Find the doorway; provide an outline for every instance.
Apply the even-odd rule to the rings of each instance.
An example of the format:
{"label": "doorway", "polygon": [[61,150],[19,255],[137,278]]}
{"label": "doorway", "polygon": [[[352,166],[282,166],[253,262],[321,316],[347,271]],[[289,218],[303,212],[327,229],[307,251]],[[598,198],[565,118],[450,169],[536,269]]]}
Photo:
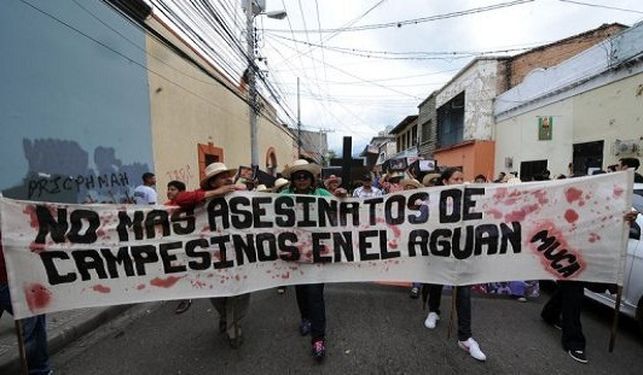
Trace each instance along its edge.
{"label": "doorway", "polygon": [[536,160],[534,161],[529,161],[521,162],[520,169],[520,180],[524,182],[533,181],[535,176],[541,176],[546,169],[547,171],[548,161],[546,160]]}
{"label": "doorway", "polygon": [[602,169],[603,161],[603,156],[604,140],[591,142],[581,143],[573,145],[573,174],[576,176],[583,176],[588,174],[588,168],[597,168]]}

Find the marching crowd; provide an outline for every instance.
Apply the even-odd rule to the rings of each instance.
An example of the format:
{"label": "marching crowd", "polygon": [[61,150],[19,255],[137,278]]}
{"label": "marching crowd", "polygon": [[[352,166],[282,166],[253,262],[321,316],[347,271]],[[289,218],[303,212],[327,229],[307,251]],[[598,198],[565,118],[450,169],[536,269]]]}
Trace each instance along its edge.
{"label": "marching crowd", "polygon": [[[365,199],[400,191],[440,185],[456,185],[464,183],[464,177],[461,171],[455,168],[447,168],[435,173],[428,173],[420,178],[403,171],[391,172],[382,177],[377,174],[367,173],[356,182],[360,185],[350,192],[342,185],[342,178],[334,175],[321,179],[321,166],[300,158],[290,164],[274,182],[274,187],[269,188],[250,179],[238,176],[237,171],[217,162],[208,165],[198,190],[187,191],[184,182],[172,181],[167,184],[167,201],[165,205],[192,208],[205,203],[208,198],[221,197],[238,190],[249,190],[282,194],[301,194],[321,196],[350,197]],[[541,315],[545,322],[562,329],[562,345],[571,357],[582,363],[586,363],[585,342],[580,321],[580,309],[584,285],[580,282],[559,281],[557,289],[543,308]],[[326,319],[323,283],[294,286],[300,315],[299,332],[302,336],[310,335],[312,357],[318,361],[324,360],[326,352]],[[238,348],[243,342],[241,323],[248,310],[251,298],[249,293],[231,297],[211,298],[211,302],[220,315],[219,331],[226,334],[231,347]],[[47,351],[46,322],[44,315],[21,320],[24,341],[26,346],[30,374],[51,374]],[[458,286],[452,289],[457,319],[457,345],[478,361],[486,361],[486,356],[473,336],[471,325],[472,317],[471,286]],[[427,329],[434,329],[440,320],[440,304],[443,285],[422,285],[414,283],[411,290],[411,298],[418,298],[421,288],[428,301],[429,312],[424,322]],[[135,189],[134,196],[137,204],[158,204],[154,174],[146,173],[142,176],[143,184]],[[0,315],[3,311],[12,312],[4,260],[0,246]],[[615,170],[638,169],[639,159],[621,159]],[[521,182],[516,175],[502,173],[492,182],[517,183]],[[182,300],[176,308],[176,314],[188,311],[192,300]],[[632,223],[638,212],[625,213],[625,220]],[[475,178],[475,183],[487,183],[487,177],[480,175]],[[549,179],[549,173],[545,171],[534,179],[541,180]],[[636,172],[634,181],[643,183],[643,177]],[[277,292],[282,294],[286,288],[280,287]],[[558,176],[562,178],[573,176]]]}

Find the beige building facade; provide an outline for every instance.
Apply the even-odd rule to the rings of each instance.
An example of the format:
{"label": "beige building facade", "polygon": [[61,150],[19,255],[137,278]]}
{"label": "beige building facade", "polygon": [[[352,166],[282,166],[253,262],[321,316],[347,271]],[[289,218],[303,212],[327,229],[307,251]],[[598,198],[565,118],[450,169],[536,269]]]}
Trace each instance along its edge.
{"label": "beige building facade", "polygon": [[[247,97],[247,91],[224,77],[212,66],[175,35],[170,32],[156,19],[155,28],[178,45],[211,74],[219,78],[219,83],[201,69],[172,52],[156,39],[147,36],[151,124],[157,188],[160,194],[164,194],[167,182],[176,179],[185,182],[189,189],[197,188],[206,165],[216,161],[223,161],[228,167],[249,166],[251,161],[249,111],[248,105],[242,98]],[[261,100],[261,112],[258,118],[258,144],[259,166],[262,170],[275,173],[296,158],[296,139],[286,126],[281,124],[269,103]]]}
{"label": "beige building facade", "polygon": [[519,171],[522,179],[528,179],[547,169],[555,176],[561,174],[588,175],[599,169],[604,170],[626,157],[640,158],[643,154],[643,41],[643,24],[639,24],[549,69],[537,69],[530,73],[521,84],[504,93],[497,98],[494,110],[496,119],[496,141],[495,172]]}

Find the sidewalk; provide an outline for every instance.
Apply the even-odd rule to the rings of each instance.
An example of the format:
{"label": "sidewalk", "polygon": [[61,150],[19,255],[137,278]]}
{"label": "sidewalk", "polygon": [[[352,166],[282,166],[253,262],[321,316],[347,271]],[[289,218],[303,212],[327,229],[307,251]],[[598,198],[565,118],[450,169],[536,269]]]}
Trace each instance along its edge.
{"label": "sidewalk", "polygon": [[[50,314],[47,317],[48,345],[50,355],[64,348],[68,343],[93,330],[102,324],[114,318],[128,309],[133,305],[119,305],[106,307],[80,309]],[[19,370],[20,362],[17,338],[15,332],[15,324],[12,316],[5,312],[0,319],[0,374],[4,374]]]}

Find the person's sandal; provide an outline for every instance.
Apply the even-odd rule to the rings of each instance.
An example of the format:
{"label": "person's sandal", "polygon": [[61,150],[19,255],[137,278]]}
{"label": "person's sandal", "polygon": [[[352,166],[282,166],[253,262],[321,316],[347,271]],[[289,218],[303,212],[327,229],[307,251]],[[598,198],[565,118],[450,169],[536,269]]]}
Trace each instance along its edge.
{"label": "person's sandal", "polygon": [[177,306],[175,312],[177,314],[181,314],[185,312],[190,308],[192,301],[188,299],[189,300],[182,300]]}

